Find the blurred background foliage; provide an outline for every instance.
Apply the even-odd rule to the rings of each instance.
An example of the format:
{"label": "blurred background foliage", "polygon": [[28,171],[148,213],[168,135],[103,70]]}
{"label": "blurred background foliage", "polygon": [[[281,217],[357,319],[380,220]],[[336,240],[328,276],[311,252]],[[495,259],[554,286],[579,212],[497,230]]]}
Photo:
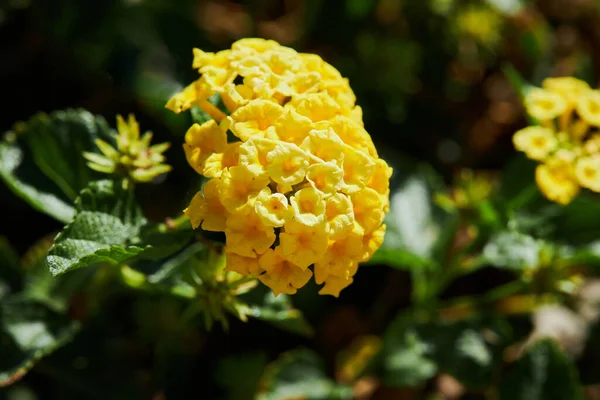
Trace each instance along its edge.
{"label": "blurred background foliage", "polygon": [[[175,115],[163,108],[168,98],[196,76],[190,67],[193,46],[210,52],[223,49],[239,38],[256,36],[274,39],[303,52],[317,53],[348,77],[364,113],[365,125],[383,156],[396,168],[392,207],[411,221],[408,225],[398,215],[385,240],[402,244],[384,247],[374,260],[396,268],[361,267],[354,283],[337,299],[316,297],[314,287],[304,289],[292,298],[315,331],[307,337],[257,321],[242,322],[232,319],[227,334],[219,327],[209,332],[185,322],[182,299],[155,295],[142,296],[102,283],[102,275],[94,278],[98,304],[88,304],[89,295],[78,292],[78,281],[68,283],[70,321],[84,319],[96,306],[103,309],[82,327],[77,322],[50,329],[57,343],[72,331],[81,330],[72,344],[41,360],[31,373],[4,393],[7,399],[147,399],[208,398],[249,399],[258,389],[260,399],[305,398],[447,399],[460,398],[576,398],[583,394],[574,380],[576,364],[588,398],[600,398],[598,360],[600,353],[599,327],[592,327],[587,341],[578,335],[584,300],[571,296],[576,273],[528,267],[541,265],[598,263],[597,251],[573,250],[570,246],[592,246],[600,225],[597,198],[583,197],[561,210],[538,197],[532,201],[524,188],[533,185],[532,164],[515,156],[510,136],[526,123],[518,90],[520,77],[537,86],[545,76],[577,76],[597,87],[600,74],[600,3],[594,0],[241,0],[108,0],[88,2],[73,0],[3,0],[0,6],[0,82],[5,99],[0,117],[0,129],[5,132],[38,112],[81,107],[112,122],[116,114],[135,113],[143,128],[153,131],[156,142],[169,141],[174,145],[165,155],[174,169],[159,186],[139,188],[138,197],[149,220],[161,221],[182,211],[199,186],[198,178],[187,164],[180,145],[191,120],[190,114]],[[5,185],[0,185],[0,203],[3,213],[0,232],[15,250],[2,241],[3,262],[31,268],[48,294],[55,289],[39,260],[62,225],[19,200]],[[526,284],[528,293],[552,294],[579,311],[578,318],[554,310],[529,316],[533,308],[527,293],[500,304],[496,301],[521,290]],[[559,349],[553,341],[538,341],[520,360],[521,344],[562,323],[568,343]],[[464,257],[463,247],[482,249],[482,258],[473,260]],[[422,317],[433,309],[442,319]],[[478,295],[477,305],[461,298]],[[473,224],[482,239],[473,241]],[[17,277],[20,286],[27,288],[27,279]],[[445,268],[450,260],[458,260],[455,268]],[[504,372],[503,363],[516,364]],[[400,246],[405,252],[387,252]],[[432,296],[442,300],[431,305]]]}

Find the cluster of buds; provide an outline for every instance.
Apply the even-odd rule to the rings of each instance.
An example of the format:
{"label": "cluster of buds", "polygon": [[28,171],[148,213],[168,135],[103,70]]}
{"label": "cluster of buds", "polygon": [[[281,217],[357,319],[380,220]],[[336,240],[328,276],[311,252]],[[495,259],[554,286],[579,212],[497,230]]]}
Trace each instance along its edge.
{"label": "cluster of buds", "polygon": [[548,199],[563,205],[568,204],[579,192],[582,187],[600,193],[600,135],[598,129],[600,125],[600,91],[591,89],[587,83],[571,77],[545,79],[542,84],[543,88],[531,88],[525,96],[525,106],[528,114],[540,124],[519,130],[513,137],[515,147],[526,154],[529,158],[540,162],[536,169],[536,181],[540,190]]}
{"label": "cluster of buds", "polygon": [[[227,269],[245,275],[254,275],[276,293],[293,294],[314,276],[318,284],[325,284],[319,293],[338,296],[341,290],[351,284],[359,263],[368,260],[381,245],[385,231],[384,216],[389,209],[389,182],[392,170],[378,155],[371,139],[363,126],[361,108],[355,105],[355,97],[346,79],[333,67],[316,55],[298,53],[271,40],[243,39],[233,44],[230,49],[210,54],[195,48],[193,66],[201,76],[169,101],[167,108],[179,112],[197,106],[213,118],[201,125],[195,124],[186,132],[184,148],[188,162],[198,173],[209,179],[194,197],[185,212],[194,226],[209,231],[225,232]],[[215,94],[219,95],[228,112],[224,112],[208,100]]]}
{"label": "cluster of buds", "polygon": [[84,157],[88,160],[88,166],[95,171],[129,177],[134,181],[143,182],[149,182],[158,176],[171,170],[171,166],[163,163],[165,159],[163,153],[170,147],[170,143],[163,143],[151,146],[152,132],[147,132],[140,137],[139,125],[132,113],[126,122],[119,114],[117,118],[117,127],[118,133],[115,137],[117,148],[100,139],[96,139],[95,143],[103,155],[91,152],[83,152]]}

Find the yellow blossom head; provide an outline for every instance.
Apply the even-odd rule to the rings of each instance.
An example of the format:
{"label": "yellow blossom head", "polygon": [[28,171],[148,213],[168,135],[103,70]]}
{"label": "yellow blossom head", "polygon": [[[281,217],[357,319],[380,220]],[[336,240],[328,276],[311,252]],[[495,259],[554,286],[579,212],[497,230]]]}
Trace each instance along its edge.
{"label": "yellow blossom head", "polygon": [[596,192],[600,192],[600,112],[600,91],[591,89],[587,83],[572,77],[546,78],[542,83],[543,87],[531,89],[526,96],[525,103],[528,113],[540,122],[542,126],[530,126],[516,132],[513,137],[515,148],[525,153],[528,157],[542,163],[536,168],[535,179],[540,190],[548,199],[563,205],[568,204],[578,193],[582,187]]}
{"label": "yellow blossom head", "polygon": [[[360,262],[367,261],[383,242],[383,216],[389,207],[389,182],[392,170],[379,156],[362,122],[362,112],[348,83],[335,68],[315,55],[298,53],[273,41],[258,39],[244,39],[232,44],[232,49],[210,54],[194,48],[193,66],[200,74],[199,78],[170,100],[166,107],[178,112],[197,106],[214,119],[191,128],[186,135],[184,148],[188,162],[198,173],[210,179],[185,210],[194,227],[225,232],[227,269],[245,275],[255,275],[276,294],[293,294],[308,282],[315,271],[317,283],[325,285],[319,293],[337,296],[351,282]],[[209,101],[216,93],[228,110],[220,109]]]}
{"label": "yellow blossom head", "polygon": [[152,138],[152,133],[148,132],[140,136],[140,130],[139,125],[133,114],[129,114],[127,121],[121,116],[117,115],[117,128],[118,134],[114,136],[117,148],[100,139],[96,139],[95,143],[102,154],[84,151],[83,155],[88,162],[88,167],[101,173],[124,175],[137,182],[149,182],[158,176],[171,170],[171,166],[164,164],[165,158],[163,154],[170,146],[169,142],[150,146]]}

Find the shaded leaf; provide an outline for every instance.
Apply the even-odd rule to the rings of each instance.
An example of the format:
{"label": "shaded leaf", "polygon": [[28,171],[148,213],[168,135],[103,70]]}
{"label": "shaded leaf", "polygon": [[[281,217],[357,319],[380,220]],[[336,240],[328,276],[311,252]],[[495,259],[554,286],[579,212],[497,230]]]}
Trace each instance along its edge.
{"label": "shaded leaf", "polygon": [[545,339],[534,344],[508,371],[499,388],[499,399],[504,400],[536,400],[583,399],[582,393],[576,370],[569,359],[563,354],[556,343],[550,339]]}
{"label": "shaded leaf", "polygon": [[271,290],[267,289],[260,284],[258,287],[246,294],[239,297],[241,301],[246,302],[249,309],[247,313],[249,316],[266,321],[279,328],[290,332],[305,336],[313,336],[313,329],[305,319],[301,311],[293,307],[290,297],[284,294],[274,296]]}
{"label": "shaded leaf", "polygon": [[99,175],[87,168],[85,159],[82,154],[85,151],[96,151],[97,147],[95,143],[95,139],[101,139],[112,143],[111,129],[104,119],[96,116],[85,110],[77,110],[70,109],[62,111],[56,111],[50,114],[40,113],[26,121],[15,126],[15,132],[19,141],[23,140],[31,151],[34,162],[46,176],[50,178],[70,199],[75,199],[80,191],[91,181],[97,179]]}
{"label": "shaded leaf", "polygon": [[0,307],[0,355],[0,387],[7,385],[19,379],[41,358],[50,353],[70,340],[79,328],[79,324],[70,320],[66,317],[37,302],[18,300],[9,300],[3,301]]}
{"label": "shaded leaf", "polygon": [[503,350],[510,342],[512,334],[509,326],[503,320],[490,318],[457,322],[435,321],[424,323],[414,323],[405,316],[400,316],[387,330],[384,337],[384,346],[382,352],[382,376],[386,384],[393,386],[414,386],[424,382],[439,372],[444,372],[453,376],[468,387],[483,387],[490,382],[495,372],[501,368]]}
{"label": "shaded leaf", "polygon": [[267,364],[267,357],[262,353],[256,353],[254,354],[244,354],[240,356],[230,356],[220,360],[216,368],[215,377],[216,382],[222,387],[226,389],[228,394],[227,398],[231,400],[253,400],[256,392],[259,381]]}
{"label": "shaded leaf", "polygon": [[28,203],[34,208],[62,222],[67,222],[71,220],[74,214],[74,209],[59,188],[54,184],[37,169],[30,157],[26,156],[24,151],[17,144],[13,143],[0,142],[0,176],[5,183],[16,195],[20,197]]}
{"label": "shaded leaf", "polygon": [[259,390],[256,399],[261,400],[279,400],[297,398],[301,398],[309,400],[316,399],[352,399],[352,391],[350,387],[337,384],[327,377],[324,371],[324,364],[317,354],[307,349],[298,349],[283,354],[275,361],[268,365],[261,379]]}

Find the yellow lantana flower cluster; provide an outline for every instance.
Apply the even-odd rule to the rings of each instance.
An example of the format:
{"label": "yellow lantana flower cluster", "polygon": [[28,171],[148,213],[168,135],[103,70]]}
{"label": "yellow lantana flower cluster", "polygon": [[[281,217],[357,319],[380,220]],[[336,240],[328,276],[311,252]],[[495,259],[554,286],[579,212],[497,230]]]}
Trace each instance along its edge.
{"label": "yellow lantana flower cluster", "polygon": [[[382,243],[385,227],[382,223],[389,206],[389,181],[392,170],[378,155],[370,137],[363,127],[361,108],[355,105],[355,97],[346,79],[333,67],[316,55],[298,53],[273,41],[260,39],[245,39],[235,42],[231,49],[209,54],[195,48],[193,66],[200,71],[200,78],[170,100],[167,106],[176,113],[197,105],[214,118],[200,125],[195,123],[186,133],[184,148],[188,162],[198,173],[209,178],[185,211],[194,226],[209,231],[225,232],[227,269],[246,275],[254,274],[275,293],[293,294],[310,280],[313,273],[318,284],[325,284],[320,293],[336,296],[353,281],[359,262],[368,260]],[[215,93],[219,94],[230,113],[223,112],[207,100]],[[236,141],[228,141],[228,131],[235,137]]]}
{"label": "yellow lantana flower cluster", "polygon": [[525,98],[525,106],[529,115],[539,121],[540,125],[527,127],[516,132],[513,137],[515,148],[525,153],[529,158],[541,162],[536,169],[536,181],[540,190],[548,199],[563,205],[568,204],[579,192],[582,187],[600,193],[600,119],[600,91],[591,89],[586,82],[570,77],[561,77],[559,78],[548,78],[543,81],[542,88],[531,88]]}

